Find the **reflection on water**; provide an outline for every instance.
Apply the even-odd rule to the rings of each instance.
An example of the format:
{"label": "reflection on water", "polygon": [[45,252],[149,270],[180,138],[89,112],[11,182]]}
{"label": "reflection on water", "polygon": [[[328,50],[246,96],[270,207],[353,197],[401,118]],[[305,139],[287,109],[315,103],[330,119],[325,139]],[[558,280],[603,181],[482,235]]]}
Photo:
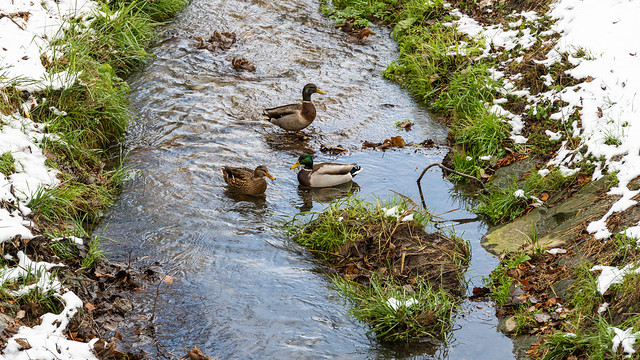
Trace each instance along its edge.
{"label": "reflection on water", "polygon": [[324,188],[314,188],[301,185],[298,186],[298,194],[302,200],[302,206],[297,208],[301,211],[308,211],[312,209],[314,203],[327,204],[332,201],[347,197],[351,195],[357,195],[360,190],[359,186],[354,180],[349,183],[343,184],[337,186]]}
{"label": "reflection on water", "polygon": [[[179,354],[195,345],[207,354],[224,359],[306,359],[435,358],[512,359],[510,341],[495,331],[495,319],[475,306],[466,304],[448,346],[410,346],[379,344],[367,334],[367,327],[348,315],[348,304],[333,289],[313,257],[293,244],[276,225],[283,215],[291,217],[303,210],[321,211],[328,201],[354,192],[367,201],[386,198],[396,191],[417,200],[416,178],[426,165],[441,161],[446,150],[407,148],[386,152],[361,150],[363,140],[378,142],[400,134],[407,142],[418,143],[428,139],[443,143],[447,132],[429,118],[428,113],[397,85],[382,78],[381,72],[396,56],[396,46],[385,29],[377,29],[372,41],[363,45],[352,44],[317,11],[318,3],[312,0],[271,1],[253,0],[194,0],[165,31],[165,38],[151,49],[155,57],[145,70],[130,79],[132,106],[138,115],[131,127],[126,141],[131,149],[129,164],[139,175],[126,184],[122,196],[104,220],[102,233],[117,243],[109,245],[112,261],[157,260],[176,280],[159,293],[135,292],[138,311],[148,314],[155,305],[155,336],[137,345],[159,358],[169,352]],[[306,131],[308,139],[292,137],[260,118],[262,108],[298,99],[302,85],[314,82],[328,94],[314,99],[319,116]],[[302,152],[312,153],[317,160],[360,164],[363,169],[354,183],[330,189],[299,188],[296,170],[288,169]],[[222,166],[252,167],[264,163],[277,181],[270,181],[264,197],[245,197],[229,192],[220,172]],[[434,213],[446,213],[448,219],[471,217],[464,199],[453,199],[451,186],[437,170],[427,172],[422,183],[428,205]],[[478,241],[487,228],[475,222],[456,226],[456,233],[470,240],[475,247],[468,281],[476,285],[497,263],[480,248]],[[239,41],[225,53],[194,49],[193,35],[205,37],[217,30],[236,31]],[[244,57],[258,67],[255,73],[238,72],[229,65],[233,57]],[[344,155],[334,157],[318,151],[325,144],[349,149]],[[414,124],[411,131],[399,131],[393,124],[410,119]]]}

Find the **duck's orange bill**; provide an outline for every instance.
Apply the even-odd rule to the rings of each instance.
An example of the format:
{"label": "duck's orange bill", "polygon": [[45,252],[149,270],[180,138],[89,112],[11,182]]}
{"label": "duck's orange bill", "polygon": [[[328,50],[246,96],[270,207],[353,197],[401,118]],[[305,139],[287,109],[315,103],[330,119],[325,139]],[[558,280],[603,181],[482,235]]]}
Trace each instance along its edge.
{"label": "duck's orange bill", "polygon": [[294,169],[298,167],[299,165],[300,167],[300,163],[298,160],[295,164],[290,167],[290,169]]}
{"label": "duck's orange bill", "polygon": [[326,93],[318,89],[315,91],[320,94],[326,94]]}
{"label": "duck's orange bill", "polygon": [[267,172],[265,176],[272,180],[276,180],[271,174]]}

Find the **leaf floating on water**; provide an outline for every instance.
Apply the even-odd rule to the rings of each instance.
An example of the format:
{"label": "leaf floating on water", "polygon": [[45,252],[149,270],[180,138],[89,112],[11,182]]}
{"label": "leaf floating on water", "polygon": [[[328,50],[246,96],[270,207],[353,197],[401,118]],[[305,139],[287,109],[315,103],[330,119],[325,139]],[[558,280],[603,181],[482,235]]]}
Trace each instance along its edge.
{"label": "leaf floating on water", "polygon": [[414,124],[410,121],[404,121],[397,124],[397,127],[401,128],[407,131],[411,130],[411,128],[413,125]]}
{"label": "leaf floating on water", "polygon": [[194,347],[191,351],[187,350],[187,355],[181,359],[185,360],[212,360],[212,358],[208,356],[204,355],[204,353],[195,346]]}
{"label": "leaf floating on water", "polygon": [[201,49],[207,49],[214,52],[218,50],[226,50],[230,48],[236,41],[236,34],[232,32],[224,32],[216,31],[205,41],[202,37],[198,36],[192,38],[197,41],[196,48]]}
{"label": "leaf floating on water", "polygon": [[231,61],[232,65],[235,70],[245,70],[250,71],[252,72],[256,70],[256,66],[254,65],[243,57],[239,58],[234,57]]}
{"label": "leaf floating on water", "polygon": [[347,152],[347,149],[344,148],[340,145],[335,146],[327,144],[325,144],[320,147],[320,151],[324,153],[337,154],[341,154]]}

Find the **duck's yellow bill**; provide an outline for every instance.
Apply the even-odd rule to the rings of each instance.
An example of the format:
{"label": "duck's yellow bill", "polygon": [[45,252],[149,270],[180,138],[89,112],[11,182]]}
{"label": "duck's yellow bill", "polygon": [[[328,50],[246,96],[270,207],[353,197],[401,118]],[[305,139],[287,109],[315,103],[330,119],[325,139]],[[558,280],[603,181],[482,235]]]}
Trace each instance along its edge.
{"label": "duck's yellow bill", "polygon": [[324,94],[326,93],[318,89],[315,91],[320,94]]}
{"label": "duck's yellow bill", "polygon": [[271,174],[267,172],[265,175],[267,177],[272,180],[276,180]]}
{"label": "duck's yellow bill", "polygon": [[298,167],[299,165],[300,167],[300,163],[298,160],[295,164],[290,167],[290,169],[294,169]]}

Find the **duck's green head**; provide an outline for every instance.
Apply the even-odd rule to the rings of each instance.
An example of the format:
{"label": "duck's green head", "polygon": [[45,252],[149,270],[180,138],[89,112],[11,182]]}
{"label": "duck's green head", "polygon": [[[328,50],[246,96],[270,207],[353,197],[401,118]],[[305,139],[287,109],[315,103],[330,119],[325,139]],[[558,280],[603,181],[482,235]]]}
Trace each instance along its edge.
{"label": "duck's green head", "polygon": [[313,166],[313,160],[310,154],[304,154],[299,157],[297,162],[292,166],[291,165],[291,169],[294,169],[301,165],[304,165],[305,169],[311,169]]}
{"label": "duck's green head", "polygon": [[310,101],[311,95],[315,93],[324,94],[325,94],[323,91],[319,90],[315,84],[310,83],[305,85],[302,91],[302,94],[303,100]]}

